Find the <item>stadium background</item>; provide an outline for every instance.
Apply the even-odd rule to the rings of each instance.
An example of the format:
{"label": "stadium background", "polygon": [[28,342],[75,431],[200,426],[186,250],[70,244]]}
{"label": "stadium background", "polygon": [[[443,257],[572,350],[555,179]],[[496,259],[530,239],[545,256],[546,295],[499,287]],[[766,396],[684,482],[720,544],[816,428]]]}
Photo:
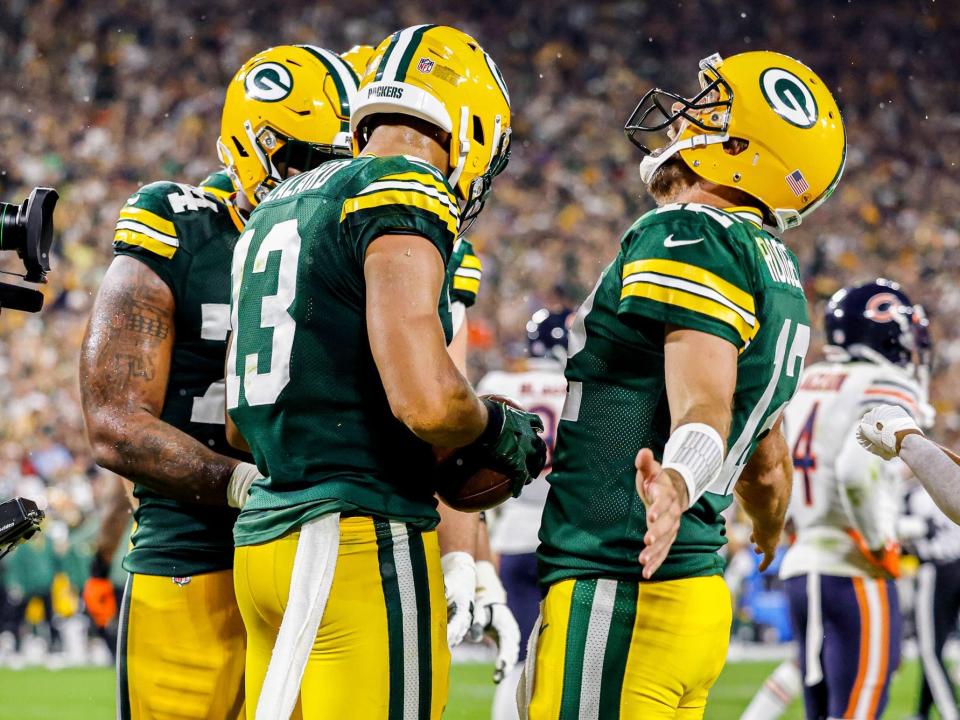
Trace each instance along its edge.
{"label": "stadium background", "polygon": [[[0,496],[27,495],[45,500],[50,516],[45,537],[22,562],[0,564],[0,631],[20,623],[8,610],[23,594],[49,594],[53,579],[55,608],[67,615],[77,607],[72,593],[84,580],[106,475],[94,466],[85,441],[77,389],[77,352],[91,300],[109,260],[113,222],[126,197],[142,183],[163,178],[195,183],[216,166],[215,144],[225,84],[247,56],[272,44],[310,43],[337,50],[376,42],[399,27],[421,22],[454,24],[474,34],[499,63],[512,94],[515,132],[510,167],[497,181],[493,199],[470,235],[485,265],[479,304],[471,313],[472,380],[488,369],[513,365],[523,356],[524,323],[538,306],[581,300],[615,252],[619,235],[650,204],[637,177],[638,155],[619,130],[643,91],[656,84],[687,93],[694,91],[697,60],[717,50],[725,55],[755,48],[791,53],[813,67],[835,91],[847,123],[849,146],[846,174],[835,197],[785,240],[798,253],[816,326],[824,299],[846,282],[882,275],[898,280],[931,315],[936,353],[932,397],[939,415],[934,435],[944,443],[960,440],[960,329],[954,319],[960,307],[960,84],[955,63],[960,54],[960,12],[954,2],[859,0],[811,3],[800,0],[549,2],[484,1],[387,3],[355,0],[349,3],[192,0],[3,0],[0,14],[0,199],[19,202],[34,184],[58,187],[57,242],[44,313],[38,318],[3,312],[0,328]],[[0,670],[0,696],[5,702],[12,686],[30,686],[29,677]],[[763,673],[736,682],[749,697]],[[43,675],[33,677],[38,688],[69,687]],[[0,639],[0,666],[12,655]],[[732,711],[708,711],[707,717],[736,717]]]}

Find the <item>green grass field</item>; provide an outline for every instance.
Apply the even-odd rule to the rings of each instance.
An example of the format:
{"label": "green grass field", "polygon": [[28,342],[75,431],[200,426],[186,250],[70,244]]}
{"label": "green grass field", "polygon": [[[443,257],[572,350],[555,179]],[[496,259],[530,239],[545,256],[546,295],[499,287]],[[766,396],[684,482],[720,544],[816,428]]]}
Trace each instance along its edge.
{"label": "green grass field", "polygon": [[[38,668],[18,671],[0,670],[0,720],[107,720],[113,716],[114,674],[110,669],[77,669],[53,671]],[[729,663],[711,694],[706,714],[707,720],[736,720],[756,689],[776,664],[767,662]],[[493,691],[490,667],[480,664],[453,666],[450,702],[445,718],[452,720],[486,720],[489,716],[489,706]],[[890,706],[884,716],[893,720],[900,720],[910,714],[916,694],[918,667],[916,662],[906,662],[895,679]],[[785,717],[791,720],[800,720],[803,715],[798,704]]]}

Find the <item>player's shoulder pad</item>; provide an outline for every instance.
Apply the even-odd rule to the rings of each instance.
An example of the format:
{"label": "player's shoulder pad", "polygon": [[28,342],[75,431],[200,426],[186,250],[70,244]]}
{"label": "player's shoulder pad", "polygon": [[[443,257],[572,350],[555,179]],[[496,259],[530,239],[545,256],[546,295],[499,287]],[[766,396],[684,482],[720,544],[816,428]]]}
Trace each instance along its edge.
{"label": "player's shoulder pad", "polygon": [[223,212],[225,208],[217,199],[208,195],[199,187],[167,181],[159,181],[142,186],[129,197],[120,212],[116,225],[114,239],[114,247],[133,246],[167,259],[173,258],[184,240],[183,224],[200,215]]}
{"label": "player's shoulder pad", "polygon": [[235,191],[233,183],[228,172],[224,169],[219,169],[211,173],[199,183],[198,187],[205,193],[212,195],[222,201],[227,201]]}
{"label": "player's shoulder pad", "polygon": [[897,405],[907,411],[918,422],[924,418],[924,394],[918,382],[905,371],[893,365],[885,365],[877,363],[856,363],[858,382],[855,387],[859,397],[859,402],[864,412],[871,407],[881,404]]}
{"label": "player's shoulder pad", "polygon": [[435,167],[417,158],[404,156],[370,157],[353,180],[354,192],[344,205],[343,216],[362,209],[390,205],[404,205],[436,214],[456,232],[459,226],[459,206],[452,188],[444,175]]}

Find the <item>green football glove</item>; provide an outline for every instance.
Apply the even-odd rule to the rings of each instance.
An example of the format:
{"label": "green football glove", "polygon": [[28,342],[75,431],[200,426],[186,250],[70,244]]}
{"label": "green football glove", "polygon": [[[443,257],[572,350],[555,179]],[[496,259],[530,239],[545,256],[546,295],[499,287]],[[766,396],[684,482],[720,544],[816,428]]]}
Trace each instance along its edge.
{"label": "green football glove", "polygon": [[503,398],[495,396],[481,396],[481,400],[488,410],[488,426],[474,444],[480,455],[486,459],[483,465],[497,469],[512,479],[512,495],[517,498],[524,486],[538,476],[546,464],[547,448],[539,433],[543,432],[544,426],[538,415],[524,411]]}

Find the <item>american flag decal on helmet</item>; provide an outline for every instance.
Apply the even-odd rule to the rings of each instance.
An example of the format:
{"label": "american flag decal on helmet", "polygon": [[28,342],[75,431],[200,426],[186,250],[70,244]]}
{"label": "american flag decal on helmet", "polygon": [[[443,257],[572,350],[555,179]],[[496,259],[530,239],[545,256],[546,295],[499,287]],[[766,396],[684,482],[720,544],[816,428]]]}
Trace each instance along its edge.
{"label": "american flag decal on helmet", "polygon": [[810,187],[800,170],[798,169],[786,176],[786,182],[797,197],[810,189]]}

